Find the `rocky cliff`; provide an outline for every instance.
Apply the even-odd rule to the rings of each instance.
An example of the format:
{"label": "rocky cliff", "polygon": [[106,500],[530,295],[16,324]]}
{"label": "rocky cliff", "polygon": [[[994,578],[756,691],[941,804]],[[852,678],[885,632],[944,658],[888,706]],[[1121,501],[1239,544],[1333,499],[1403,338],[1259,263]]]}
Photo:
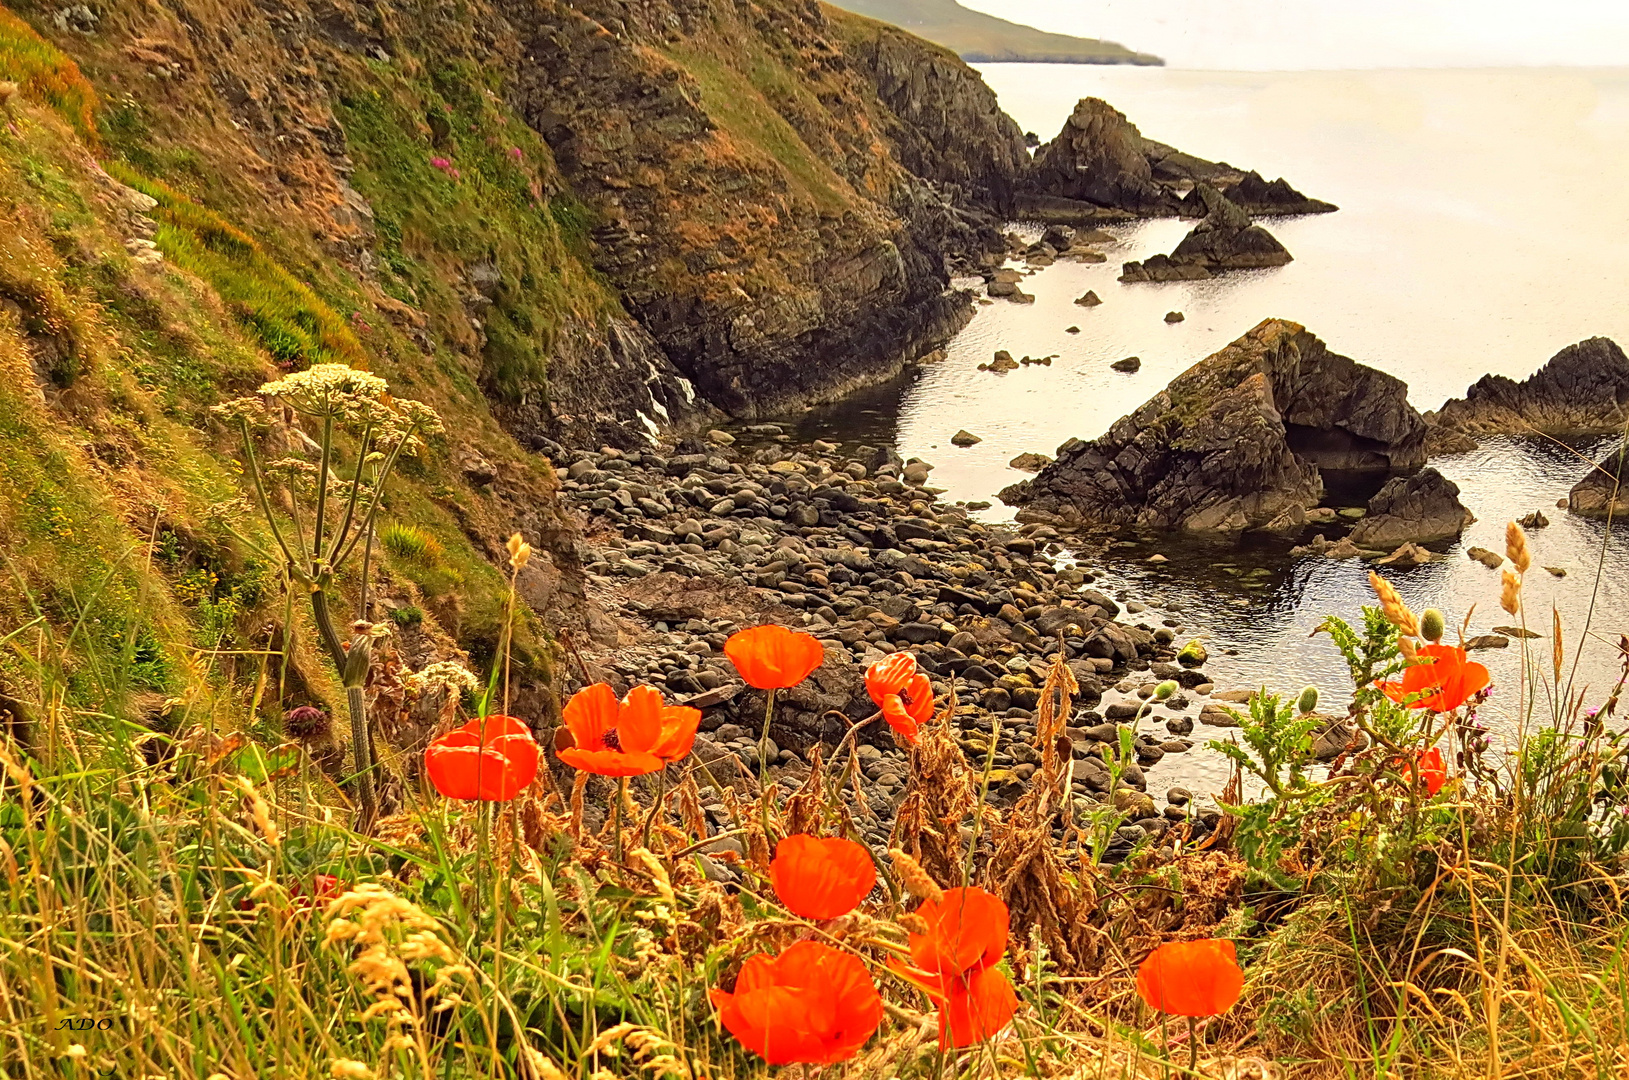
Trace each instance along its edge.
{"label": "rocky cliff", "polygon": [[1322,472],[1403,472],[1424,464],[1425,423],[1407,401],[1407,387],[1400,380],[1334,353],[1297,323],[1269,319],[1221,351],[1183,372],[1163,391],[1092,443],[1073,440],[1059,447],[1056,459],[1033,479],[1005,489],[1000,496],[1030,518],[1053,516],[1077,524],[1112,524],[1200,532],[1221,532],[1298,526],[1323,495]]}
{"label": "rocky cliff", "polygon": [[1157,182],[1139,130],[1119,111],[1100,98],[1081,98],[1059,134],[1037,151],[1022,180],[1024,215],[1068,224],[1143,216],[1175,216],[1180,200],[1169,186]]}
{"label": "rocky cliff", "polygon": [[1570,491],[1568,501],[1568,510],[1583,517],[1620,520],[1629,515],[1629,489],[1624,485],[1629,473],[1629,443],[1620,443],[1608,451]]}
{"label": "rocky cliff", "polygon": [[1564,348],[1530,377],[1520,383],[1501,375],[1486,375],[1467,390],[1465,398],[1448,400],[1435,416],[1435,422],[1445,428],[1471,435],[1539,433],[1559,437],[1610,434],[1629,425],[1629,357],[1609,338],[1592,338]]}

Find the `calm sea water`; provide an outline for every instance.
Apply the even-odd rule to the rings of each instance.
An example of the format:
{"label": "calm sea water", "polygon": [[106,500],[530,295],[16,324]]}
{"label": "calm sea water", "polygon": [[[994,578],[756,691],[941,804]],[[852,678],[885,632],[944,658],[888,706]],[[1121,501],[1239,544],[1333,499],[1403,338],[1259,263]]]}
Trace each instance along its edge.
{"label": "calm sea water", "polygon": [[[1287,177],[1300,191],[1341,205],[1337,214],[1265,222],[1296,258],[1290,265],[1194,283],[1119,284],[1119,263],[1171,250],[1192,223],[1166,219],[1117,228],[1104,265],[1060,263],[1025,279],[1034,305],[984,305],[941,361],[907,381],[807,417],[805,432],[853,440],[886,440],[935,464],[934,481],[951,499],[992,500],[999,489],[1026,476],[1006,466],[1022,450],[1048,453],[1069,437],[1094,438],[1181,372],[1271,315],[1303,323],[1334,349],[1407,380],[1416,408],[1433,409],[1489,371],[1524,378],[1566,344],[1600,334],[1629,346],[1629,201],[1629,69],[1236,73],[1046,65],[987,65],[980,68],[1010,114],[1044,140],[1055,134],[1080,96],[1104,96],[1147,135],[1201,156]],[[1473,635],[1512,621],[1498,607],[1499,576],[1464,555],[1471,544],[1502,551],[1504,522],[1539,509],[1553,522],[1532,535],[1538,563],[1567,571],[1559,578],[1534,567],[1527,589],[1529,620],[1547,631],[1556,607],[1568,642],[1562,659],[1579,684],[1603,690],[1617,671],[1614,642],[1629,629],[1629,538],[1555,508],[1605,441],[1570,448],[1539,440],[1497,438],[1475,453],[1436,461],[1480,520],[1440,563],[1388,574],[1416,607],[1439,605],[1455,623],[1470,612]],[[1208,667],[1225,687],[1341,688],[1345,669],[1326,637],[1308,638],[1326,612],[1354,618],[1370,596],[1362,563],[1290,558],[1281,542],[1182,543],[1172,540],[1091,561],[1112,583],[1201,634],[1214,658]],[[1486,715],[1498,731],[1513,732],[1521,659],[1517,647],[1481,652],[1499,687]],[[1051,365],[995,374],[976,370],[998,350],[1055,358]],[[1181,779],[1202,783],[1220,779],[1220,764],[1194,755]],[[1109,363],[1135,354],[1144,363],[1134,376],[1112,372]],[[948,441],[962,427],[984,439],[969,449]],[[1547,641],[1529,646],[1533,665],[1551,663]],[[1105,301],[1091,310],[1072,303],[1089,288]],[[997,502],[984,516],[998,521],[1012,514]],[[1187,317],[1173,326],[1162,319],[1174,309]],[[1153,549],[1172,561],[1150,566]]]}

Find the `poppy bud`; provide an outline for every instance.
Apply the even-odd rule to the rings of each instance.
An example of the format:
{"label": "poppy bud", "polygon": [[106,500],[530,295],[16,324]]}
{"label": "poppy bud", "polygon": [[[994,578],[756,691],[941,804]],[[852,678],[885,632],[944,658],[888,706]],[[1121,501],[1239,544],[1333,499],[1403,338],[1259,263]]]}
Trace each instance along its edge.
{"label": "poppy bud", "polygon": [[1164,701],[1172,697],[1178,690],[1178,683],[1173,680],[1165,680],[1157,685],[1153,693],[1154,700]]}
{"label": "poppy bud", "polygon": [[1310,714],[1316,710],[1319,697],[1319,692],[1316,686],[1309,685],[1300,693],[1297,703],[1298,712],[1303,715]]}
{"label": "poppy bud", "polygon": [[286,734],[291,738],[303,743],[319,743],[327,741],[331,731],[331,724],[328,715],[321,709],[311,706],[300,706],[287,711],[284,720]]}
{"label": "poppy bud", "polygon": [[1421,636],[1427,641],[1435,643],[1441,640],[1445,630],[1445,617],[1441,611],[1433,607],[1424,611],[1420,617],[1419,623]]}

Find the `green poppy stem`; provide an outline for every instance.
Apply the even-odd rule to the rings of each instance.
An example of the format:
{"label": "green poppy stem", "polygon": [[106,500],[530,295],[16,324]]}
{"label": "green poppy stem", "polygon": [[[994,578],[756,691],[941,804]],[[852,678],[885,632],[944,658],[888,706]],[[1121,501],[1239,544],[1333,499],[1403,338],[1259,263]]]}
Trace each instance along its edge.
{"label": "green poppy stem", "polygon": [[774,687],[767,691],[766,710],[759,746],[759,776],[761,789],[767,787],[767,770],[768,766],[767,753],[770,728],[777,691]]}
{"label": "green poppy stem", "polygon": [[619,785],[614,808],[614,853],[616,862],[620,866],[623,862],[624,857],[623,836],[623,805],[626,800],[628,781],[626,776],[619,777]]}
{"label": "green poppy stem", "polygon": [[1187,1019],[1190,1054],[1190,1072],[1197,1073],[1197,1043],[1195,1019],[1191,1014]]}
{"label": "green poppy stem", "polygon": [[1169,1080],[1170,1070],[1170,1048],[1168,1030],[1168,1014],[1163,1010],[1159,1011],[1162,1048],[1163,1052],[1162,1071],[1162,1080]]}

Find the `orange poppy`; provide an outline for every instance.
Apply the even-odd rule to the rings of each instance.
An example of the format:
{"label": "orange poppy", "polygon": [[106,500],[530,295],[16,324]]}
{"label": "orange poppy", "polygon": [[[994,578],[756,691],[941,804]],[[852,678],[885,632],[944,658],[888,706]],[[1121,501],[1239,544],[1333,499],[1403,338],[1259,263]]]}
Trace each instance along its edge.
{"label": "orange poppy", "polygon": [[999,968],[991,967],[975,973],[965,979],[951,980],[947,995],[940,1001],[939,1018],[939,1040],[941,1048],[954,1047],[959,1049],[991,1038],[1010,1022],[1018,1006],[1018,999],[1008,975]]}
{"label": "orange poppy", "polygon": [[786,689],[797,685],[824,662],[824,650],[818,639],[806,633],[794,631],[780,625],[767,624],[739,631],[731,636],[724,645],[724,652],[745,682],[758,689]]}
{"label": "orange poppy", "polygon": [[1410,708],[1427,709],[1436,712],[1450,712],[1490,684],[1490,673],[1482,664],[1468,661],[1464,648],[1439,644],[1429,644],[1416,649],[1417,661],[1402,671],[1402,681],[1381,683],[1380,688],[1391,699]]}
{"label": "orange poppy", "polygon": [[935,976],[961,978],[972,972],[982,971],[998,963],[1005,951],[1009,937],[1009,912],[1006,904],[981,887],[945,889],[940,898],[923,902],[915,914],[927,923],[928,930],[926,934],[910,933],[908,943],[912,959],[918,967]]}
{"label": "orange poppy", "polygon": [[433,740],[425,751],[425,769],[434,787],[443,796],[460,800],[510,801],[534,781],[539,765],[539,749],[528,727],[516,718],[499,715],[474,720]]}
{"label": "orange poppy", "polygon": [[826,1064],[851,1059],[876,1029],[884,1015],[881,999],[863,963],[856,957],[819,942],[801,940],[773,958],[760,953],[747,959],[731,992],[713,988],[709,995],[724,1026],[741,1044],[773,1065],[797,1063]]}
{"label": "orange poppy", "polygon": [[610,685],[597,682],[574,695],[564,708],[564,720],[575,745],[558,751],[559,760],[580,770],[608,776],[628,776],[652,773],[690,753],[701,716],[699,709],[663,705],[661,694],[651,686],[635,686],[621,703]]}
{"label": "orange poppy", "polygon": [[885,719],[908,743],[914,742],[920,725],[927,722],[933,714],[933,695],[930,679],[919,671],[915,655],[908,652],[897,652],[873,664],[866,670],[865,683],[868,694],[881,710]]}
{"label": "orange poppy", "polygon": [[1436,796],[1447,782],[1447,773],[1440,749],[1434,747],[1417,757],[1417,763],[1421,781],[1429,796]]}
{"label": "orange poppy", "polygon": [[859,843],[842,837],[818,838],[804,834],[794,834],[779,842],[770,869],[771,882],[779,899],[793,913],[806,918],[822,920],[836,918],[853,910],[876,884],[876,870],[869,852]]}
{"label": "orange poppy", "polygon": [[1192,941],[1169,942],[1158,947],[1139,967],[1136,978],[1137,992],[1152,1009],[1177,1015],[1199,1017],[1219,1015],[1232,1007],[1242,992],[1243,976],[1237,962],[1235,948],[1231,940],[1203,939]]}

